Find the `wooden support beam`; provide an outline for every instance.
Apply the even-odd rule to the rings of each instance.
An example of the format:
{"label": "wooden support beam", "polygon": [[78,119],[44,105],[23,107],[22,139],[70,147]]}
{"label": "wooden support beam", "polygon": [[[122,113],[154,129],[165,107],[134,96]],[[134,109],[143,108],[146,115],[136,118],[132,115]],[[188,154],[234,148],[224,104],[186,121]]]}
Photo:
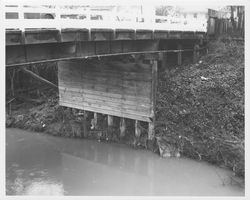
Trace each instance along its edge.
{"label": "wooden support beam", "polygon": [[155,132],[154,128],[155,130],[155,125],[154,121],[150,122],[148,124],[148,140],[152,140],[155,136]]}
{"label": "wooden support beam", "polygon": [[[178,52],[177,55],[177,61],[178,65],[181,65],[182,63],[182,52]],[[178,44],[177,48],[178,50],[182,50],[182,45],[180,44]]]}
{"label": "wooden support beam", "polygon": [[135,120],[135,135],[138,139],[140,137],[141,133],[141,129],[140,122],[137,120]]}
{"label": "wooden support beam", "polygon": [[[167,59],[168,53],[166,52],[162,52],[164,53],[160,53],[160,54],[161,67],[158,69],[164,71],[168,68],[168,64]],[[166,41],[162,41],[160,44],[160,50],[168,50],[168,43]]]}
{"label": "wooden support beam", "polygon": [[148,129],[148,139],[151,140],[154,138],[155,134],[154,127],[155,129],[155,111],[156,99],[157,83],[157,67],[158,69],[157,63],[158,65],[157,61],[153,60],[151,60],[152,70],[152,96],[151,94],[152,102],[152,108],[151,112],[152,120],[153,121],[149,122]]}
{"label": "wooden support beam", "polygon": [[120,138],[123,138],[125,136],[126,132],[126,125],[125,118],[120,118]]}
{"label": "wooden support beam", "polygon": [[45,79],[39,76],[33,72],[29,70],[28,70],[25,68],[20,68],[21,70],[22,71],[27,74],[28,74],[35,79],[48,85],[55,89],[58,89],[57,85],[56,85]]}

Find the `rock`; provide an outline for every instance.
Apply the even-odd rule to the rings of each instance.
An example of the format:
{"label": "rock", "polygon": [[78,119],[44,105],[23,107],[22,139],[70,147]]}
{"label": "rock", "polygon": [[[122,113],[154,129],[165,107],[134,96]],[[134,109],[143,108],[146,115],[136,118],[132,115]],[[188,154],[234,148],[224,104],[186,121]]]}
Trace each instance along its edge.
{"label": "rock", "polygon": [[15,119],[16,124],[17,123],[21,121],[23,121],[24,117],[24,115],[17,115]]}
{"label": "rock", "polygon": [[157,143],[159,148],[160,156],[164,158],[175,157],[180,157],[180,153],[179,152],[174,144],[169,143],[169,141],[168,141],[163,138],[157,137]]}

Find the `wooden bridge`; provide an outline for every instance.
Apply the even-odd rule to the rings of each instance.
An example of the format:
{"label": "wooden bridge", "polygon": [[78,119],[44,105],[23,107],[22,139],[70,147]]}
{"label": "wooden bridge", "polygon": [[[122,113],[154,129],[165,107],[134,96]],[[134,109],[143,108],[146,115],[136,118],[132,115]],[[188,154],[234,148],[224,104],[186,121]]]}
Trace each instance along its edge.
{"label": "wooden bridge", "polygon": [[[10,7],[12,11],[18,9],[19,19],[6,19],[5,23],[6,31],[6,68],[15,67],[44,62],[57,62],[58,66],[59,94],[60,98],[59,105],[94,112],[94,121],[96,123],[99,113],[108,115],[108,124],[112,127],[113,120],[113,116],[117,116],[121,118],[120,124],[122,133],[125,127],[125,118],[134,119],[136,134],[140,134],[140,121],[148,122],[148,138],[152,139],[154,135],[155,107],[156,98],[158,65],[166,66],[169,52],[177,54],[176,59],[179,66],[182,62],[182,54],[186,51],[193,52],[193,57],[195,61],[199,53],[199,48],[206,42],[207,38],[206,31],[193,29],[192,26],[179,26],[168,24],[157,24],[154,15],[147,23],[145,15],[143,23],[137,22],[117,22],[110,27],[111,21],[95,21],[90,19],[86,21],[74,20],[66,20],[62,19],[62,12],[57,11],[55,19],[26,19],[20,16],[24,16],[24,11],[26,7]],[[131,55],[135,59],[123,61],[116,58]],[[5,12],[10,12],[7,8]]]}

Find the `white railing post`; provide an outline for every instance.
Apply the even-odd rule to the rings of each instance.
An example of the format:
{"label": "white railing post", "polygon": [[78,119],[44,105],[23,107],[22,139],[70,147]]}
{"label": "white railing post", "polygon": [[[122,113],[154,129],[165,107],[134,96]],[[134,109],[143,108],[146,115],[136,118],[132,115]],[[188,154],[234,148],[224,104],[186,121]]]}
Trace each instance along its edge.
{"label": "white railing post", "polygon": [[60,25],[62,25],[61,22],[61,9],[63,9],[59,7],[63,5],[57,4],[55,6],[55,25],[58,30],[61,30],[62,26]]}
{"label": "white railing post", "polygon": [[[191,31],[200,30],[206,32],[205,27],[201,18],[195,20],[191,18],[187,19],[187,24],[183,24],[183,19],[174,17],[173,20],[178,23],[171,22],[171,16],[155,16],[155,7],[151,5],[143,5],[141,11],[137,10],[136,13],[134,10],[124,9],[118,10],[118,7],[113,7],[113,10],[106,11],[102,10],[92,11],[90,5],[83,5],[73,2],[66,5],[74,5],[74,10],[68,7],[64,7],[65,4],[63,4],[58,1],[53,1],[43,0],[47,3],[43,3],[40,0],[34,3],[30,0],[28,2],[20,0],[14,3],[10,0],[6,0],[4,5],[13,5],[5,8],[5,12],[9,13],[13,12],[18,13],[18,19],[6,19],[6,28],[25,30],[25,28],[57,28],[59,31],[63,28],[102,28],[110,28],[115,29],[119,28],[138,29],[165,30],[170,30]],[[55,13],[55,19],[25,19],[24,13]],[[86,15],[85,19],[71,19],[71,15]],[[91,20],[91,15],[103,16],[103,20],[99,19],[95,20]],[[40,5],[49,5],[53,8],[44,7]],[[66,15],[66,19],[61,18],[61,14]],[[119,23],[116,19],[118,15],[120,19]],[[157,19],[159,23],[154,22]],[[142,23],[141,19],[145,19]]]}
{"label": "white railing post", "polygon": [[20,30],[23,31],[25,30],[25,27],[23,26],[24,22],[24,12],[23,8],[24,8],[23,4],[20,2],[18,2],[17,7],[18,14],[18,18],[20,23],[18,23],[22,26],[20,26]]}

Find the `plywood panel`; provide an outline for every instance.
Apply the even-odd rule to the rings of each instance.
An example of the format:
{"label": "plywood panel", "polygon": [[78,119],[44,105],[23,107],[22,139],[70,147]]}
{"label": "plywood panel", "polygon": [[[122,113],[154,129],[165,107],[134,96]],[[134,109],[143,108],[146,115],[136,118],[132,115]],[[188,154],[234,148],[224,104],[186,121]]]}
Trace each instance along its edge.
{"label": "plywood panel", "polygon": [[152,66],[149,64],[142,64],[114,62],[99,63],[75,62],[63,61],[58,64],[59,89],[60,105],[106,114],[122,117],[145,121],[150,121],[150,119],[153,115],[152,110],[153,110],[152,79]]}

